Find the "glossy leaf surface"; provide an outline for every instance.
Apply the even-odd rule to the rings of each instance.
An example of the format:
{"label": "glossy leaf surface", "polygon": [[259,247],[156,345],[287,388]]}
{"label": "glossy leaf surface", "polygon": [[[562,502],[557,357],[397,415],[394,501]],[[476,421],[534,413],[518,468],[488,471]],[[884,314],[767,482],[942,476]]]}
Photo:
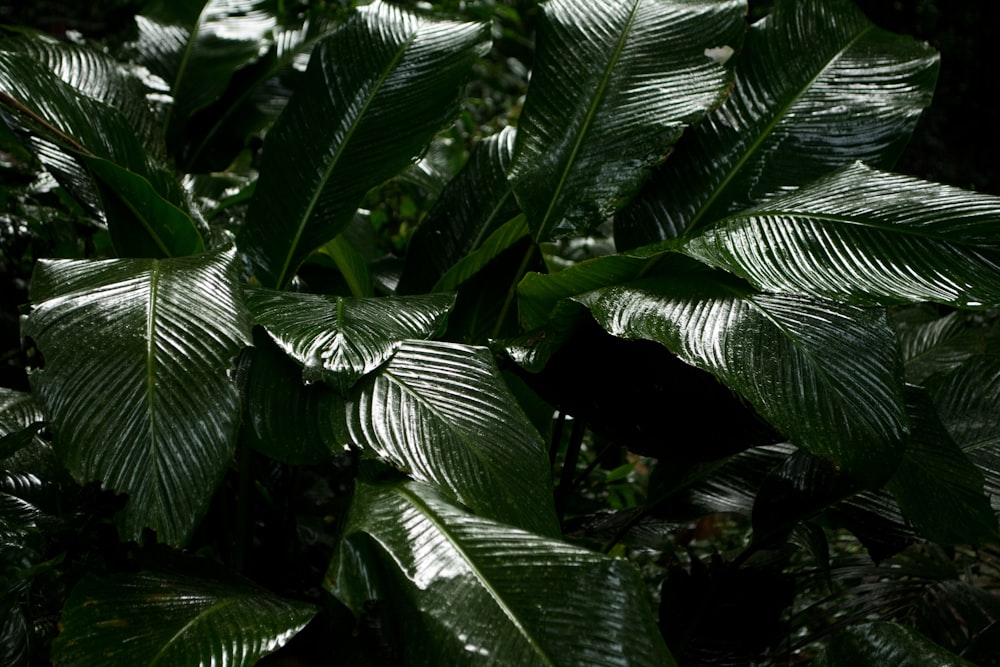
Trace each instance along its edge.
{"label": "glossy leaf surface", "polygon": [[205,665],[216,664],[253,666],[262,657],[278,648],[305,626],[315,613],[311,605],[286,600],[219,569],[210,576],[198,577],[180,573],[141,572],[134,574],[121,574],[105,579],[87,577],[75,587],[66,603],[60,625],[62,630],[53,646],[53,662],[57,665],[89,666],[124,665]]}
{"label": "glossy leaf surface", "polygon": [[971,663],[947,651],[908,626],[887,622],[877,622],[853,627],[835,637],[815,661],[816,667],[838,667],[845,664],[854,667],[882,667],[886,665],[905,665],[915,667],[973,667]]}
{"label": "glossy leaf surface", "polygon": [[505,385],[488,349],[448,343],[409,341],[400,346],[394,357],[371,378],[361,383],[348,406],[348,419],[352,440],[403,467],[418,480],[436,484],[478,514],[545,535],[558,535],[544,444]]}
{"label": "glossy leaf surface", "polygon": [[432,665],[514,664],[519,665],[676,665],[664,646],[647,601],[648,593],[636,569],[631,564],[462,512],[426,484],[409,483],[390,486],[359,486],[343,542],[328,572],[333,592],[358,614],[367,600],[393,597],[399,604],[407,664]]}
{"label": "glossy leaf surface", "polygon": [[725,104],[688,132],[669,161],[655,173],[640,196],[616,218],[616,237],[620,248],[634,247],[677,236],[795,186],[803,185],[835,169],[860,159],[880,168],[890,168],[906,143],[922,108],[929,105],[937,73],[937,53],[928,45],[875,28],[849,0],[778,1],[774,13],[750,27],[741,55],[735,56],[736,84]]}
{"label": "glossy leaf surface", "polygon": [[510,175],[519,203],[526,214],[534,240],[541,241],[594,228],[640,188],[654,166],[662,161],[686,127],[723,101],[730,80],[723,68],[705,53],[706,49],[738,43],[743,32],[745,5],[735,0],[670,2],[662,0],[554,0],[544,4],[536,36],[537,50],[524,109],[520,116]]}
{"label": "glossy leaf surface", "polygon": [[462,171],[448,183],[430,211],[411,238],[399,289],[401,293],[417,293],[429,291],[450,268],[482,245],[484,241],[502,225],[518,215],[519,209],[505,174],[510,164],[515,133],[513,127],[507,126],[499,133],[483,140],[472,153]]}
{"label": "glossy leaf surface", "polygon": [[406,297],[352,298],[283,292],[256,289],[247,291],[247,303],[257,323],[263,326],[278,345],[303,368],[302,379],[306,382],[322,380],[344,393],[359,379],[385,363],[405,340],[431,338],[442,331],[455,298],[448,294]]}
{"label": "glossy leaf surface", "polygon": [[601,326],[616,336],[657,340],[687,362],[708,371],[749,400],[756,410],[796,445],[833,460],[863,486],[880,486],[895,467],[908,430],[895,337],[883,312],[787,295],[756,294],[724,275],[703,273],[686,276],[653,278],[599,290],[574,298],[589,307]]}
{"label": "glossy leaf surface", "polygon": [[238,292],[235,253],[230,249],[196,257],[164,260],[51,260],[38,262],[31,285],[33,308],[22,333],[33,338],[44,354],[45,365],[31,374],[32,387],[50,417],[58,451],[65,465],[80,483],[100,481],[104,487],[131,494],[120,527],[126,538],[138,539],[145,526],[157,531],[159,540],[181,546],[197,524],[232,454],[239,420],[238,392],[227,376],[240,349],[249,343],[249,323]]}
{"label": "glossy leaf surface", "polygon": [[157,0],[149,5],[135,18],[139,37],[130,46],[139,61],[166,82],[173,100],[168,109],[167,137],[172,143],[177,141],[187,121],[194,112],[211,104],[222,94],[234,71],[255,60],[266,46],[275,22],[272,14],[265,10],[266,2],[261,0]]}
{"label": "glossy leaf surface", "polygon": [[995,233],[1000,216],[1000,197],[975,193],[904,176],[877,171],[858,163],[801,189],[726,218],[684,247],[685,253],[742,276],[762,290],[801,293],[863,304],[929,300],[964,308],[1000,304],[1000,241]]}
{"label": "glossy leaf surface", "polygon": [[310,252],[334,237],[350,219],[366,191],[403,169],[457,110],[457,97],[474,61],[487,45],[488,31],[484,24],[435,20],[379,1],[361,8],[346,25],[316,46],[301,85],[302,94],[294,96],[267,136],[260,180],[239,243],[248,256],[259,281],[266,287],[284,287]]}
{"label": "glossy leaf surface", "polygon": [[483,270],[494,260],[527,236],[528,232],[526,221],[523,215],[519,215],[499,227],[484,240],[478,248],[468,253],[452,266],[433,286],[433,291],[448,291],[456,289]]}

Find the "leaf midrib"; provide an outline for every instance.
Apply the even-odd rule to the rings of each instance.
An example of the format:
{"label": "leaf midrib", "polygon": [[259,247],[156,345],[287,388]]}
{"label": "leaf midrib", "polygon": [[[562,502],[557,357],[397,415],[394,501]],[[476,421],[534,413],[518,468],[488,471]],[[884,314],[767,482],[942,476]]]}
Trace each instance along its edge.
{"label": "leaf midrib", "polygon": [[771,121],[767,123],[755,139],[749,145],[739,160],[730,168],[725,177],[714,190],[712,194],[699,208],[681,232],[680,237],[690,237],[693,230],[697,229],[705,215],[726,190],[730,184],[742,170],[751,157],[755,155],[792,108],[812,85],[820,78],[856,43],[863,37],[875,29],[874,25],[869,25],[829,58],[813,77],[806,82],[790,99],[788,103],[776,111]]}
{"label": "leaf midrib", "polygon": [[283,287],[293,258],[297,250],[306,227],[316,207],[323,192],[352,137],[364,120],[367,110],[379,93],[387,80],[417,37],[417,33],[415,29],[400,46],[391,60],[386,66],[355,116],[336,151],[329,162],[323,175],[310,197],[306,207],[298,222],[295,233],[277,278],[277,287]]}
{"label": "leaf midrib", "polygon": [[441,522],[428,504],[421,498],[405,486],[400,486],[396,489],[407,500],[436,528],[458,554],[483,588],[541,660],[550,667],[555,667],[556,663],[551,659],[544,649],[518,618],[514,610],[510,608],[462,546],[456,537],[452,535],[445,524]]}
{"label": "leaf midrib", "polygon": [[604,99],[604,94],[624,47],[638,12],[639,5],[644,0],[634,0],[633,5],[625,25],[622,30],[615,48],[608,62],[580,129],[557,185],[554,189],[549,200],[549,205],[534,236],[535,243],[540,243],[547,234],[550,226],[549,220],[576,161],[577,156],[581,149],[597,111]]}

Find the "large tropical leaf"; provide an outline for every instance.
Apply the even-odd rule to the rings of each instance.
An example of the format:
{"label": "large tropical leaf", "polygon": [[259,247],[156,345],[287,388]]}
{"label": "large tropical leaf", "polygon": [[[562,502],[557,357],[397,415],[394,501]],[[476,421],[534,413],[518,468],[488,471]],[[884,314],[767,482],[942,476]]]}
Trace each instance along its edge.
{"label": "large tropical leaf", "polygon": [[350,219],[365,193],[406,166],[457,110],[458,93],[474,61],[487,47],[488,27],[483,24],[437,20],[377,1],[360,9],[346,25],[316,46],[299,93],[293,97],[267,137],[259,184],[239,244],[248,255],[257,278],[265,287],[282,287],[292,278],[303,259],[316,248],[334,237]]}
{"label": "large tropical leaf", "polygon": [[329,570],[330,588],[359,615],[368,599],[391,600],[400,611],[399,626],[408,665],[508,664],[513,665],[676,665],[663,644],[647,601],[648,592],[632,564],[462,512],[426,484],[411,483],[388,486],[360,485],[345,530],[345,538]]}
{"label": "large tropical leaf", "polygon": [[349,298],[258,289],[247,291],[247,303],[257,323],[263,326],[279,346],[303,368],[302,379],[306,382],[323,380],[344,393],[359,379],[387,361],[404,340],[430,338],[442,332],[455,298],[450,294],[375,298]]}
{"label": "large tropical leaf", "polygon": [[141,76],[106,53],[95,48],[58,40],[51,36],[24,30],[19,34],[0,41],[0,49],[24,54],[44,65],[58,77],[88,97],[101,100],[121,113],[150,150],[162,144],[162,137],[156,126],[156,118],[146,97],[150,90]]}
{"label": "large tropical leaf", "polygon": [[175,144],[193,112],[210,105],[222,94],[234,72],[241,67],[257,59],[269,43],[270,32],[275,25],[274,16],[266,10],[267,0],[157,0],[148,5],[136,18],[138,37],[130,46],[139,62],[167,82],[172,100],[167,112],[167,139]]}
{"label": "large tropical leaf", "polygon": [[122,255],[157,257],[186,255],[204,248],[200,234],[185,209],[180,187],[171,174],[153,162],[126,119],[118,110],[99,100],[84,95],[27,55],[16,52],[0,52],[0,93],[4,94],[3,104],[14,113],[7,117],[15,128],[28,135],[28,145],[50,171],[68,188],[107,219],[115,248]]}
{"label": "large tropical leaf", "polygon": [[748,399],[758,412],[799,447],[832,459],[861,484],[877,488],[895,468],[907,433],[907,421],[895,335],[884,312],[793,296],[755,293],[726,275],[700,273],[644,279],[575,296],[612,335],[659,341],[684,360],[716,375],[721,381]]}
{"label": "large tropical leaf", "polygon": [[241,347],[250,343],[249,320],[240,300],[235,252],[230,249],[190,258],[159,260],[42,260],[36,265],[30,295],[34,305],[22,333],[33,338],[45,357],[44,367],[31,373],[32,386],[50,419],[60,457],[79,482],[100,481],[104,487],[131,494],[120,523],[127,538],[139,538],[145,526],[157,530],[160,541],[182,545],[198,522],[232,454],[239,420],[238,392],[227,376]]}
{"label": "large tropical leaf", "polygon": [[553,0],[542,5],[543,13],[537,29],[537,49],[525,106],[519,120],[510,176],[519,202],[526,215],[536,242],[594,228],[640,188],[652,169],[665,158],[685,127],[722,102],[731,79],[723,68],[705,53],[708,48],[739,45],[744,25],[745,4],[736,0],[675,2],[671,0]]}
{"label": "large tropical leaf", "polygon": [[66,603],[60,623],[61,631],[52,646],[54,664],[76,667],[118,665],[144,666],[163,665],[253,665],[265,655],[280,647],[306,625],[316,612],[311,605],[284,599],[216,567],[201,576],[148,571],[105,578],[86,577],[75,587]]}
{"label": "large tropical leaf", "polygon": [[858,162],[801,189],[726,218],[683,247],[687,254],[742,276],[762,290],[801,293],[863,304],[932,301],[960,307],[974,307],[1000,304],[1000,242],[995,231],[1000,214],[1000,198],[875,170]]}
{"label": "large tropical leaf", "polygon": [[929,104],[937,72],[937,53],[925,44],[877,29],[847,0],[782,0],[771,15],[750,27],[742,53],[735,58],[736,85],[725,104],[686,135],[670,160],[655,173],[640,196],[617,217],[615,235],[620,248],[634,247],[676,236],[794,186],[803,185],[836,168],[861,159],[881,168],[890,168],[909,137],[921,109]]}
{"label": "large tropical leaf", "polygon": [[506,175],[510,163],[515,134],[513,127],[508,126],[498,134],[485,138],[473,152],[462,170],[444,189],[431,210],[411,238],[407,253],[407,261],[400,279],[399,293],[420,293],[429,291],[442,276],[456,263],[478,247],[502,225],[520,213]]}
{"label": "large tropical leaf", "polygon": [[905,665],[915,667],[973,667],[971,663],[937,645],[910,627],[888,622],[874,622],[850,628],[833,639],[824,651],[819,655],[814,664],[818,667],[838,667],[845,664],[854,667],[881,667],[887,665]]}
{"label": "large tropical leaf", "polygon": [[402,344],[391,360],[372,377],[361,383],[348,406],[349,430],[354,443],[370,449],[401,466],[419,480],[437,484],[478,514],[545,535],[559,534],[551,494],[548,463],[543,442],[506,387],[488,349],[447,343],[412,341]]}

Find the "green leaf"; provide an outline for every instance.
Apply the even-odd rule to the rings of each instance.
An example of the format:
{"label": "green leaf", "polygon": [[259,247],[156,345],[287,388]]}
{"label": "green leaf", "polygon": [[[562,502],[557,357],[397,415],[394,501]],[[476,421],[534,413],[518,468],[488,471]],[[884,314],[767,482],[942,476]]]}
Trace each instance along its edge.
{"label": "green leaf", "polygon": [[100,191],[114,248],[119,256],[161,258],[194,255],[205,251],[204,243],[198,230],[188,214],[161,197],[146,179],[105,159],[94,157],[83,157],[84,161],[92,173],[100,182]]}
{"label": "green leaf", "polygon": [[453,265],[433,286],[432,290],[436,292],[455,290],[481,271],[504,252],[515,245],[528,234],[527,224],[523,215],[518,215],[495,230],[474,250],[470,252]]}
{"label": "green leaf", "polygon": [[360,9],[345,26],[321,42],[314,51],[300,88],[267,136],[258,187],[238,244],[247,253],[259,281],[268,288],[287,285],[301,262],[311,251],[335,237],[352,216],[365,193],[405,167],[456,112],[458,95],[476,57],[484,53],[489,26],[432,19],[377,1]]}
{"label": "green leaf", "polygon": [[142,78],[142,74],[98,49],[58,40],[48,35],[26,30],[19,30],[17,36],[0,40],[0,49],[24,54],[48,68],[59,78],[89,98],[99,100],[120,112],[147,147],[159,147],[162,143],[162,136],[156,126],[156,116],[151,110],[146,95],[149,91]]}
{"label": "green leaf", "polygon": [[320,252],[330,257],[334,262],[347,283],[354,297],[374,297],[374,289],[369,269],[368,261],[345,234],[341,233],[321,248]]}
{"label": "green leaf", "polygon": [[242,432],[254,449],[275,460],[294,465],[322,464],[330,461],[332,453],[343,451],[349,440],[346,422],[345,400],[339,393],[322,383],[303,385],[301,368],[292,361],[259,329],[254,331],[254,347],[245,350],[239,364],[242,394]]}
{"label": "green leaf", "polygon": [[863,486],[879,487],[896,467],[908,430],[896,339],[884,312],[788,295],[756,294],[727,276],[702,272],[641,280],[584,294],[573,299],[589,307],[600,324],[614,336],[657,340],[687,362],[708,371],[746,398],[757,411],[797,446],[834,461]]}
{"label": "green leaf", "polygon": [[519,203],[526,214],[535,241],[586,231],[598,225],[640,188],[654,166],[665,158],[685,127],[701,118],[709,109],[723,102],[731,78],[705,51],[725,44],[736,46],[743,32],[745,4],[737,0],[669,2],[661,0],[622,0],[599,2],[592,0],[553,0],[543,4],[536,39],[537,45],[531,81],[519,121],[510,176]]}
{"label": "green leaf", "polygon": [[910,387],[908,399],[913,434],[896,471],[887,485],[906,517],[924,537],[940,544],[980,544],[997,539],[998,533],[997,519],[984,492],[983,476],[943,427],[926,392],[916,387]]}
{"label": "green leaf", "polygon": [[[475,148],[463,169],[445,187],[432,208],[411,238],[407,252],[407,261],[400,279],[399,293],[420,293],[429,291],[455,264],[483,245],[486,239],[520,212],[506,176],[512,153],[515,133],[513,127],[507,126],[500,133],[486,138]],[[451,280],[445,290],[454,288],[459,283]],[[494,252],[494,256],[518,239],[512,239],[508,245]],[[523,233],[528,233],[522,222]]]}
{"label": "green leaf", "polygon": [[1000,445],[1000,423],[997,419],[997,407],[1000,403],[1000,355],[980,352],[948,371],[927,378],[925,384],[944,426],[965,452],[985,449],[997,450]]}
{"label": "green leaf", "polygon": [[736,83],[725,105],[689,131],[665,165],[655,173],[641,194],[617,217],[615,236],[620,248],[633,247],[692,233],[698,227],[788,189],[809,182],[836,168],[862,160],[884,169],[891,168],[909,138],[921,109],[930,103],[938,66],[937,53],[928,45],[875,28],[849,0],[783,0],[771,15],[750,27],[742,53],[735,58]]}
{"label": "green leaf", "polygon": [[78,667],[116,665],[253,665],[265,655],[280,647],[305,626],[316,613],[311,605],[284,599],[218,568],[214,568],[203,576],[197,577],[179,573],[144,572],[117,575],[104,579],[88,576],[75,587],[66,603],[60,623],[61,630],[52,647],[54,664]]}
{"label": "green leaf", "polygon": [[30,295],[34,305],[22,333],[33,338],[44,355],[45,365],[31,374],[32,387],[50,418],[58,451],[65,465],[80,483],[100,481],[104,487],[131,494],[120,523],[124,537],[138,540],[145,526],[158,531],[158,540],[182,546],[197,524],[233,452],[239,420],[238,392],[227,376],[241,347],[250,344],[250,324],[240,299],[235,251],[230,249],[199,256],[164,260],[42,260],[35,266]]}
{"label": "green leaf", "polygon": [[407,664],[473,665],[494,662],[515,665],[676,665],[660,638],[649,604],[647,589],[632,564],[467,514],[446,501],[431,487],[416,483],[389,486],[360,485],[346,526],[345,538],[328,571],[332,592],[359,614],[368,599],[389,599],[396,604]]}
{"label": "green leaf", "polygon": [[858,162],[797,191],[726,218],[682,248],[685,253],[745,278],[762,290],[806,294],[863,304],[932,301],[964,308],[1000,304],[1000,242],[996,234],[1000,198],[874,170]]}
{"label": "green leaf", "polygon": [[854,667],[883,667],[887,665],[906,665],[910,667],[974,667],[971,663],[937,645],[910,627],[888,622],[877,622],[853,627],[835,637],[815,661],[816,667],[839,667],[847,665]]}
{"label": "green leaf", "polygon": [[324,381],[345,393],[356,381],[385,363],[405,340],[432,338],[443,330],[454,299],[454,295],[446,294],[405,297],[351,298],[251,289],[246,292],[247,303],[257,323],[263,326],[276,343],[293,359],[303,367],[302,378],[304,382]]}
{"label": "green leaf", "polygon": [[31,394],[10,389],[0,386],[0,436],[7,436],[21,431],[38,423],[43,422],[45,418],[40,406]]}
{"label": "green leaf", "polygon": [[234,72],[243,66],[256,60],[269,43],[270,32],[276,24],[273,15],[266,10],[267,0],[157,0],[149,4],[136,18],[138,37],[130,46],[140,63],[167,82],[172,102],[168,108],[167,137],[172,146],[178,142],[191,115],[215,101],[222,94]]}
{"label": "green leaf", "polygon": [[353,393],[347,409],[352,440],[401,466],[418,480],[437,484],[475,513],[545,535],[559,535],[554,509],[545,446],[502,380],[488,349],[448,343],[411,341],[403,343],[390,361]]}

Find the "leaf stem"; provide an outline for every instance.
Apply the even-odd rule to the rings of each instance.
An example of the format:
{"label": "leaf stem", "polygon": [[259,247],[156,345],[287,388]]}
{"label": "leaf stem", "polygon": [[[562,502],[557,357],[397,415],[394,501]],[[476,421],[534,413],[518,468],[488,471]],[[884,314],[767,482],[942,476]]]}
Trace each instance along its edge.
{"label": "leaf stem", "polygon": [[586,427],[582,419],[574,419],[571,433],[562,467],[559,484],[556,491],[555,504],[557,515],[561,522],[564,517],[570,493],[573,487],[573,482],[576,475],[576,468]]}
{"label": "leaf stem", "polygon": [[525,253],[512,281],[511,285],[507,293],[499,315],[490,338],[497,338],[499,335],[509,311],[514,302],[517,291],[517,287],[527,270],[527,268],[532,259],[537,248],[537,244],[531,243]]}

